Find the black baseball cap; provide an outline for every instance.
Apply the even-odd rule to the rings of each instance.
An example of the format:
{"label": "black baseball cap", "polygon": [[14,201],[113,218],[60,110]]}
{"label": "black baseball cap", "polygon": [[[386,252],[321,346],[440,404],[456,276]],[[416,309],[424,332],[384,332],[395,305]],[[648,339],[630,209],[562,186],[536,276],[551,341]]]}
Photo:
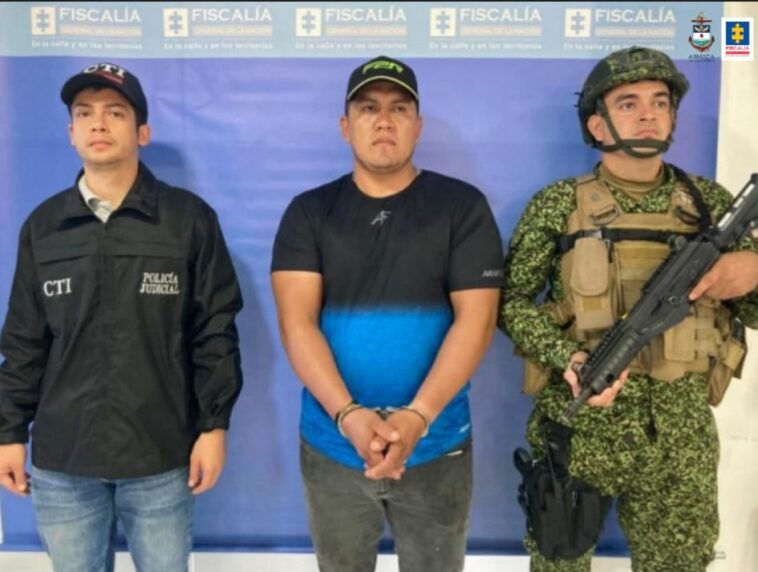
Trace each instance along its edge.
{"label": "black baseball cap", "polygon": [[61,91],[61,100],[70,108],[77,93],[86,88],[97,86],[108,87],[121,93],[132,105],[144,121],[147,121],[148,113],[148,106],[147,101],[139,81],[136,77],[123,67],[110,63],[97,63],[86,68],[69,79],[64,85]]}
{"label": "black baseball cap", "polygon": [[350,101],[360,89],[375,81],[389,81],[399,85],[411,94],[415,101],[419,101],[418,87],[415,74],[411,67],[400,61],[384,56],[380,56],[358,66],[351,74],[348,83],[346,100]]}

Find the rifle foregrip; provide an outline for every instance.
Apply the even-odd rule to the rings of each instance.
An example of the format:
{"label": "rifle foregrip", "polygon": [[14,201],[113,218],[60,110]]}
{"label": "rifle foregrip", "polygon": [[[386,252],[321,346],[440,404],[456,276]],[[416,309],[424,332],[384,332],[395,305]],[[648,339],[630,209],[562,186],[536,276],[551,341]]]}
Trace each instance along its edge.
{"label": "rifle foregrip", "polygon": [[581,365],[577,370],[580,385],[582,389],[578,397],[570,404],[561,417],[561,422],[568,423],[576,414],[585,401],[593,395],[601,393],[613,384],[639,351],[642,340],[640,335],[633,331],[624,328],[625,337],[617,345],[617,350],[613,352],[608,351],[609,346],[603,347],[599,346],[589,361]]}
{"label": "rifle foregrip", "polygon": [[560,418],[560,422],[564,424],[570,424],[571,420],[576,414],[580,408],[588,398],[592,396],[593,392],[591,387],[585,387],[580,393],[566,409]]}

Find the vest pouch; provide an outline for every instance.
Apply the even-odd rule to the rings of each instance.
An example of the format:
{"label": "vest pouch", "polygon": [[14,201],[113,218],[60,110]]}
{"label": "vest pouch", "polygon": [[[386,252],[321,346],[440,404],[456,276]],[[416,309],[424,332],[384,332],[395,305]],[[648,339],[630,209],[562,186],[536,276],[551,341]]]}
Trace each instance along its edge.
{"label": "vest pouch", "polygon": [[716,327],[716,312],[719,304],[704,298],[690,308],[690,315],[679,323],[665,331],[663,335],[655,339],[651,344],[652,363],[651,376],[666,381],[673,381],[688,372],[706,372],[712,369],[712,358],[722,355],[722,337]]}
{"label": "vest pouch", "polygon": [[680,378],[688,371],[688,362],[668,360],[665,357],[665,346],[664,335],[660,335],[652,339],[646,347],[650,351],[644,357],[646,358],[642,364],[646,372],[652,377],[658,380],[663,381],[670,382]]}
{"label": "vest pouch", "polygon": [[544,367],[530,359],[524,359],[524,369],[522,391],[525,395],[533,396],[536,395],[546,387],[549,381],[551,373],[551,368]]}
{"label": "vest pouch", "polygon": [[522,392],[526,395],[533,396],[539,393],[549,382],[551,370],[549,368],[541,366],[540,364],[529,358],[516,346],[514,349],[514,354],[519,357],[523,358],[524,364],[522,387]]}
{"label": "vest pouch", "polygon": [[689,316],[682,321],[664,332],[663,337],[663,358],[669,361],[684,362],[690,362],[695,360],[696,319],[694,316]]}
{"label": "vest pouch", "polygon": [[608,329],[614,323],[614,296],[610,287],[612,283],[611,276],[612,266],[609,261],[608,245],[602,239],[595,237],[582,237],[577,240],[570,257],[563,257],[570,260],[570,268],[569,285],[574,302],[575,320],[574,328],[580,331]]}
{"label": "vest pouch", "polygon": [[708,391],[708,400],[710,405],[715,406],[719,405],[733,377],[739,377],[741,373],[741,368],[746,352],[746,346],[743,339],[736,336],[730,336],[722,347],[722,352],[713,369],[709,378]]}
{"label": "vest pouch", "polygon": [[[533,396],[538,394],[549,382],[551,376],[552,368],[545,367],[530,359],[516,346],[513,351],[515,355],[524,359],[524,365],[522,391],[525,395]],[[573,317],[570,304],[564,303],[556,303],[551,301],[547,301],[537,307],[541,312],[547,314],[560,327],[564,327]]]}
{"label": "vest pouch", "polygon": [[643,241],[621,241],[614,244],[614,254],[617,276],[620,283],[620,301],[621,313],[629,312],[640,298],[643,287],[668,254],[670,249],[667,245]]}

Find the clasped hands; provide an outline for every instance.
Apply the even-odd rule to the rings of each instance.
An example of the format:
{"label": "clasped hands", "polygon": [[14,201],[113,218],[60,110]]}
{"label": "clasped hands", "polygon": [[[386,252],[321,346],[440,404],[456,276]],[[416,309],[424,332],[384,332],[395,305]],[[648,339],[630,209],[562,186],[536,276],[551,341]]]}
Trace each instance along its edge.
{"label": "clasped hands", "polygon": [[426,428],[424,421],[420,416],[412,411],[401,409],[390,412],[385,418],[376,410],[361,407],[347,415],[342,422],[343,431],[365,463],[364,475],[368,478],[376,480],[387,478],[399,480],[404,472],[407,459],[413,451]]}

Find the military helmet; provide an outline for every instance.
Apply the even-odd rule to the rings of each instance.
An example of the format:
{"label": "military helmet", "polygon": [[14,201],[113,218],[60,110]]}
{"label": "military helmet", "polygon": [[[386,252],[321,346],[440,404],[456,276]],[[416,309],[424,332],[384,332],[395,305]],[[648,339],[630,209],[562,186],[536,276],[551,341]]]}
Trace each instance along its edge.
{"label": "military helmet", "polygon": [[673,108],[676,110],[681,100],[689,88],[689,83],[686,77],[678,71],[672,60],[663,52],[653,49],[634,46],[610,54],[598,62],[588,76],[580,93],[577,107],[584,141],[588,144],[596,146],[596,142],[587,128],[587,119],[596,112],[598,99],[603,97],[610,90],[620,85],[646,80],[661,80],[669,86]]}

